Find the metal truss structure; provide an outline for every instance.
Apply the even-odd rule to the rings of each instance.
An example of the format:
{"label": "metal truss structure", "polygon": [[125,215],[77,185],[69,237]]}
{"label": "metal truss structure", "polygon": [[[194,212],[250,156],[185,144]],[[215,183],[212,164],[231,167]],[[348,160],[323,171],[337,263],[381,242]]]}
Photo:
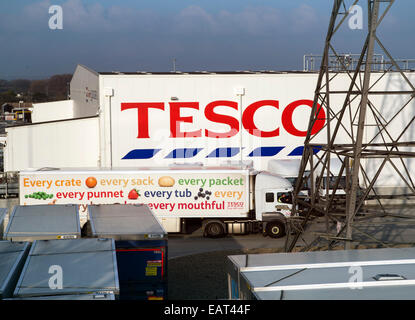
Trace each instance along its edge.
{"label": "metal truss structure", "polygon": [[[337,55],[333,54],[329,56],[329,67],[331,71],[344,71],[345,67],[347,67],[349,71],[353,71],[359,60],[361,54],[344,53],[340,53]],[[316,66],[320,64],[323,57],[323,55],[307,54],[303,56],[303,71],[308,72],[312,72],[317,71]],[[384,55],[378,54],[373,54],[373,58],[372,71],[387,71],[387,66],[391,63],[386,61]],[[404,59],[395,59],[395,61],[399,66],[403,70],[407,71],[411,71],[415,70],[415,59]]]}
{"label": "metal truss structure", "polygon": [[[387,224],[387,217],[406,223],[415,222],[415,216],[390,211],[388,205],[394,199],[411,199],[415,194],[415,177],[411,177],[411,172],[415,172],[411,159],[415,157],[415,77],[401,68],[381,41],[378,32],[383,21],[394,1],[376,0],[355,1],[348,4],[346,0],[334,0],[333,7],[320,68],[299,174],[294,192],[293,213],[298,213],[298,207],[303,208],[300,218],[294,218],[288,223],[289,231],[286,242],[286,251],[292,251],[304,230],[316,220],[321,220],[325,230],[302,250],[307,250],[314,243],[323,239],[328,242],[328,249],[340,241],[348,248],[354,239],[354,232],[366,233],[359,227],[362,223],[377,223],[380,227]],[[353,71],[336,49],[336,38],[342,37],[341,26],[345,25],[350,13],[348,5],[358,5],[367,9],[367,30],[361,30],[363,46]],[[375,50],[386,57],[382,62],[383,70],[378,70]],[[341,66],[334,69],[330,67],[330,60],[334,55]],[[366,236],[383,245],[388,245],[367,233]],[[301,188],[308,184],[308,194],[304,195]],[[387,188],[390,179],[394,180],[394,187]],[[322,129],[317,132],[317,127]]]}

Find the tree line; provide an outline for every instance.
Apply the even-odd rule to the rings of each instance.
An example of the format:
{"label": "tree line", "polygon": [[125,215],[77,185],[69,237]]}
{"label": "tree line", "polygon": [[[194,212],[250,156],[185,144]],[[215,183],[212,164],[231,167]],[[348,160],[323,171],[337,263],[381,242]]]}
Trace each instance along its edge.
{"label": "tree line", "polygon": [[35,80],[22,79],[10,80],[0,80],[0,105],[6,102],[18,102],[20,101],[37,103],[42,102],[54,101],[67,99],[69,92],[69,84],[73,74],[60,74],[51,76],[49,79]]}

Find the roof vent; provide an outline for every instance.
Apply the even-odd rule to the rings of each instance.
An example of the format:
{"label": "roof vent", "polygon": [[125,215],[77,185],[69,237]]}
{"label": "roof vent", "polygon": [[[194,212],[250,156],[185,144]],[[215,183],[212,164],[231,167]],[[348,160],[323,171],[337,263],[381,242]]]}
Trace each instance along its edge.
{"label": "roof vent", "polygon": [[377,281],[381,281],[398,280],[403,280],[407,279],[403,276],[395,274],[378,274],[374,277],[373,278]]}
{"label": "roof vent", "polygon": [[60,168],[50,167],[43,167],[36,170],[37,171],[51,171],[60,170]]}

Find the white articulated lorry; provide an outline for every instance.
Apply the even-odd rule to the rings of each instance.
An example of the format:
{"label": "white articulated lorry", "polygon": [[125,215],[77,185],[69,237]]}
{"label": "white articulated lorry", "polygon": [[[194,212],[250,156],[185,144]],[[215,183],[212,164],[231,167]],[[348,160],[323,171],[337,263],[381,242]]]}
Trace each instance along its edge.
{"label": "white articulated lorry", "polygon": [[[281,235],[281,217],[288,214],[290,205],[278,203],[279,194],[293,189],[286,179],[265,173],[271,160],[284,160],[288,163],[298,162],[303,152],[318,74],[297,72],[193,72],[187,73],[97,72],[78,64],[70,84],[70,100],[34,106],[35,123],[7,128],[7,141],[4,153],[5,171],[20,173],[20,204],[53,203],[75,203],[83,206],[92,203],[142,202],[150,205],[168,231],[178,233],[186,219],[201,218],[207,235],[260,229],[271,235]],[[216,194],[208,195],[204,192],[206,186],[179,184],[180,179],[211,179],[210,175],[226,176],[233,172],[244,180],[245,186],[214,186]],[[386,164],[374,185],[379,194],[401,189],[404,194],[408,186],[397,174],[391,164]],[[395,117],[393,111],[381,110],[385,119],[394,119],[388,126],[394,135],[399,134],[405,121],[414,117],[415,99],[410,99],[404,112]],[[403,83],[401,75],[379,72],[371,75],[379,91],[394,88],[400,90]],[[327,140],[324,130],[328,116],[323,104],[319,118],[311,129],[314,144],[324,144]],[[258,174],[221,167],[217,173],[207,168],[222,166],[224,161],[252,162],[252,167]],[[396,95],[374,95],[370,100],[376,105],[400,105]],[[351,80],[348,74],[338,74],[331,89],[342,88]],[[330,100],[332,112],[336,113],[344,101],[345,94],[338,94]],[[160,173],[175,180],[174,187],[161,187],[157,185]],[[71,171],[27,172],[28,168],[72,168]],[[371,162],[361,161],[367,176],[372,177],[377,173]],[[339,144],[349,141],[346,131],[340,130],[337,136]],[[365,128],[365,144],[373,134],[374,125]],[[154,185],[145,185],[142,176],[155,176]],[[415,172],[415,161],[408,160],[408,177]],[[86,187],[86,178],[96,178],[96,187]],[[202,207],[206,201],[210,204],[225,203],[225,207]],[[202,167],[185,169],[188,162],[201,163]],[[176,199],[166,199],[169,193],[179,187]],[[323,194],[332,181],[322,182],[320,190]],[[412,133],[408,131],[403,138],[410,142]],[[415,78],[415,73],[405,73],[412,82]],[[238,192],[244,191],[244,200],[238,199]],[[295,169],[291,170],[289,178],[295,178]],[[133,197],[137,192],[137,199],[127,199],[130,192]],[[112,194],[106,194],[104,187],[111,188]],[[368,118],[368,124],[376,123],[376,119]],[[122,179],[129,180],[124,190]],[[242,208],[231,207],[240,201]],[[182,163],[180,169],[170,167]],[[142,185],[132,185],[138,181],[143,181]],[[321,155],[322,151],[316,150],[315,155]],[[266,188],[274,190],[267,195]]]}
{"label": "white articulated lorry", "polygon": [[274,238],[282,237],[285,233],[285,218],[291,215],[292,186],[288,180],[269,172],[257,172],[249,168],[227,167],[214,168],[198,167],[179,167],[170,169],[98,170],[63,170],[41,171],[24,171],[20,173],[20,205],[55,204],[64,204],[68,203],[80,205],[81,223],[85,223],[87,204],[139,203],[147,204],[161,221],[167,232],[184,232],[187,219],[201,218],[204,235],[211,237],[221,236],[227,233],[240,234],[255,232],[262,232]]}

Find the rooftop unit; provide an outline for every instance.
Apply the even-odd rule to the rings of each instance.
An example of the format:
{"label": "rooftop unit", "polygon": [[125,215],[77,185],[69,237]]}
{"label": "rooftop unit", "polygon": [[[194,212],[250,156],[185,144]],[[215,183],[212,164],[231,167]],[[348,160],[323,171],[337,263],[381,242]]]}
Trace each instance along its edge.
{"label": "rooftop unit", "polygon": [[61,295],[49,296],[33,297],[21,298],[17,298],[5,299],[8,300],[85,300],[98,301],[115,300],[115,296],[114,293],[108,292],[110,293],[93,293],[74,295]]}
{"label": "rooftop unit", "polygon": [[145,205],[127,205],[115,204],[113,205],[92,205],[88,206],[88,210],[90,225],[90,231],[86,233],[93,237],[106,238],[111,238],[115,240],[118,270],[120,285],[120,299],[136,300],[167,299],[167,233],[162,226],[160,222],[151,210]]}
{"label": "rooftop unit", "polygon": [[154,240],[167,238],[167,233],[162,226],[160,222],[150,209],[145,205],[141,204],[137,205],[127,205],[115,204],[113,205],[92,205],[88,206],[89,220],[91,224],[91,232],[94,237],[107,238],[112,238],[118,241],[123,240]]}
{"label": "rooftop unit", "polygon": [[[73,295],[111,293],[118,295],[119,291],[119,287],[117,265],[114,240],[110,239],[75,239],[71,240],[36,240],[33,244],[14,292],[14,297],[19,297],[23,298],[32,297],[39,297],[67,295]],[[50,279],[55,276],[55,282]]]}
{"label": "rooftop unit", "polygon": [[18,242],[0,241],[0,300],[2,299],[11,297],[13,295],[13,291],[19,278],[21,272],[26,258],[29,251],[30,244],[27,242]]}
{"label": "rooftop unit", "polygon": [[19,205],[14,207],[4,236],[5,240],[18,241],[31,241],[38,240],[61,239],[76,239],[81,237],[81,232],[79,218],[79,213],[77,205],[44,205],[22,206]]}

